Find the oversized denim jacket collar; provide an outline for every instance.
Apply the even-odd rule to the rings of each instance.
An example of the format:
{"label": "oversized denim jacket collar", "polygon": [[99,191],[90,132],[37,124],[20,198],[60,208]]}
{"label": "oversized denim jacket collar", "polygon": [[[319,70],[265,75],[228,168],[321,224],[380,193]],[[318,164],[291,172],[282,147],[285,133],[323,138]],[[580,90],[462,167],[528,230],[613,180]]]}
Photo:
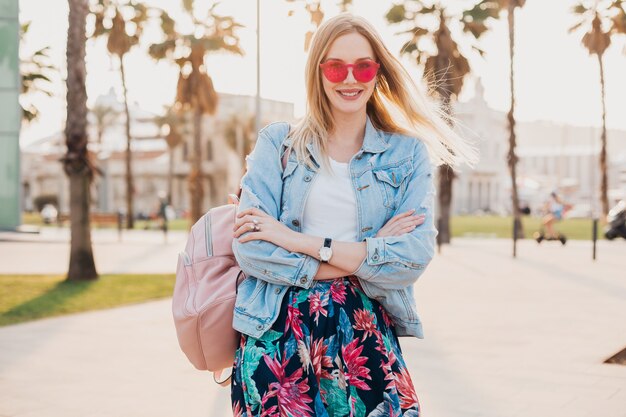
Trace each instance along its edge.
{"label": "oversized denim jacket collar", "polygon": [[[366,124],[363,143],[361,148],[364,152],[375,153],[380,153],[389,148],[390,144],[385,141],[381,132],[374,127],[369,116],[366,116]],[[306,146],[315,161],[319,167],[321,158],[320,153],[316,146],[312,143],[308,143]],[[284,142],[286,146],[292,142],[291,138],[287,138]]]}
{"label": "oversized denim jacket collar", "polygon": [[[393,319],[398,336],[414,336],[423,339],[423,332],[414,297],[414,284],[434,256],[435,238],[437,234],[433,221],[434,188],[431,165],[426,148],[421,141],[407,136],[380,131],[374,127],[368,115],[362,148],[351,158],[349,165],[357,206],[358,240],[367,242],[367,255],[357,270],[352,273],[358,277],[364,291],[370,298],[378,300]],[[270,242],[257,240],[241,243],[235,238],[232,246],[235,257],[247,277],[239,286],[233,320],[234,329],[258,338],[276,321],[284,294],[289,286],[311,287],[320,264],[318,259],[305,254],[290,252]],[[251,207],[258,207],[294,230],[300,232],[303,210],[309,190],[318,172],[297,161],[293,151],[284,171],[281,166],[282,144],[289,145],[290,139],[285,140],[289,127],[287,123],[277,122],[262,128],[253,152],[247,158],[248,170],[241,181],[242,190],[239,210]],[[377,231],[394,215],[412,208],[416,209],[416,214],[426,214],[425,222],[412,231],[401,236],[374,237]],[[320,153],[311,143],[306,146],[319,168]]]}

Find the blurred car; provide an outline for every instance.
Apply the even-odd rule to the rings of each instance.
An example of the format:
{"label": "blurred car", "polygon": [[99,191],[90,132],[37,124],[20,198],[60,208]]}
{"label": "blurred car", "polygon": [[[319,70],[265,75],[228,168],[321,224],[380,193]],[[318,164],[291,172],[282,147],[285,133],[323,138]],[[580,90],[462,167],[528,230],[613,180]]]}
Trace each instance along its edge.
{"label": "blurred car", "polygon": [[626,239],[626,200],[620,200],[615,207],[610,210],[607,216],[607,225],[605,231],[605,237],[610,240],[620,237]]}
{"label": "blurred car", "polygon": [[44,223],[47,224],[55,223],[57,221],[58,215],[58,211],[56,207],[52,204],[45,204],[42,209],[40,213],[41,216]]}

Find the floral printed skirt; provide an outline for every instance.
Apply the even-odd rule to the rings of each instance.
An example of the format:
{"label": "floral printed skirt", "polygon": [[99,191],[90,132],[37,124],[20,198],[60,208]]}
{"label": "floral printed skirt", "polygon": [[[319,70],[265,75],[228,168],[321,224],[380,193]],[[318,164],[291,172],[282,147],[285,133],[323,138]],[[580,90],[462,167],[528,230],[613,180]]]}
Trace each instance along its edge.
{"label": "floral printed skirt", "polygon": [[317,282],[310,288],[291,287],[285,295],[278,320],[258,339],[243,334],[235,356],[231,394],[233,412],[236,417],[264,417],[268,416],[293,417],[323,416],[334,417],[377,417],[388,416],[421,417],[421,408],[409,374],[404,361],[392,321],[380,304],[365,295],[354,276]]}

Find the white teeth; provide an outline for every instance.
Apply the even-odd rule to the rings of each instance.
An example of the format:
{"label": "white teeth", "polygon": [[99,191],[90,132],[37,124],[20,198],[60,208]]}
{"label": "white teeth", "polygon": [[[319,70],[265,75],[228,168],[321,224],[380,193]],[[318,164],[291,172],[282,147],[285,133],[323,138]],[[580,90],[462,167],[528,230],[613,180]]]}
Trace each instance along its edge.
{"label": "white teeth", "polygon": [[350,93],[339,91],[340,94],[345,96],[352,97],[353,97],[360,93],[360,91],[356,92]]}

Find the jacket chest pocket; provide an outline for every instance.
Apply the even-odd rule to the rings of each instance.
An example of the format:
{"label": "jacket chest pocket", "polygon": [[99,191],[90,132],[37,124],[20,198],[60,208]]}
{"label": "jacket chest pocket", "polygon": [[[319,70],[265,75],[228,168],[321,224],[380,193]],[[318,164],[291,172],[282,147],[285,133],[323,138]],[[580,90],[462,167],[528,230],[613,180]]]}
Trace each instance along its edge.
{"label": "jacket chest pocket", "polygon": [[281,207],[280,219],[283,217],[283,213],[287,215],[290,198],[289,199],[291,186],[295,176],[294,173],[298,165],[297,161],[289,160],[282,173],[282,184]]}
{"label": "jacket chest pocket", "polygon": [[395,165],[380,167],[375,167],[372,171],[376,179],[377,184],[382,195],[385,207],[395,210],[397,206],[397,200],[399,196],[406,188],[406,182],[412,171],[412,163],[408,160],[404,161]]}

